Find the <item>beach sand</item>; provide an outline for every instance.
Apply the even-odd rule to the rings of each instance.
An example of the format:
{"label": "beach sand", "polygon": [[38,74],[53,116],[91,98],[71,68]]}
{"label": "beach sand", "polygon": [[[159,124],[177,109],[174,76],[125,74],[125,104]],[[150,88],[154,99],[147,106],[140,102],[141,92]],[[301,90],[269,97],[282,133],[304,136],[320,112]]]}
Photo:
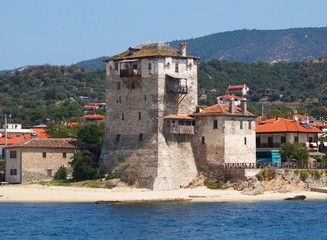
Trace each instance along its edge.
{"label": "beach sand", "polygon": [[298,195],[305,195],[307,200],[327,200],[327,193],[323,193],[308,191],[285,193],[266,192],[260,195],[252,196],[242,194],[240,191],[232,190],[211,190],[205,187],[189,188],[166,191],[152,191],[148,189],[124,187],[110,189],[90,188],[74,187],[52,186],[44,186],[36,184],[28,184],[26,185],[12,185],[0,186],[0,202],[66,202],[79,203],[83,202],[94,203],[98,201],[120,202],[124,203],[125,202],[139,203],[144,202],[186,201],[197,202],[244,202],[267,201],[276,201],[294,197]]}

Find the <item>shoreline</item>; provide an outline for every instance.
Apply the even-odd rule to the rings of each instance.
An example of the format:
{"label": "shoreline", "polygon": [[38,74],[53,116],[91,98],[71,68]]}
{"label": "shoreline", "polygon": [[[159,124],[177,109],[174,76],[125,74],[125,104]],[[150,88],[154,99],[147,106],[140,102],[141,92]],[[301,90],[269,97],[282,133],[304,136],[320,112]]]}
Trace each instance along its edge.
{"label": "shoreline", "polygon": [[327,193],[309,191],[293,192],[286,193],[268,192],[258,195],[244,195],[239,191],[230,189],[224,190],[212,190],[205,187],[187,188],[182,188],[177,190],[161,191],[153,191],[148,189],[140,188],[123,187],[110,189],[98,188],[71,187],[57,186],[44,186],[36,184],[29,184],[27,185],[12,185],[0,186],[0,202],[34,203],[87,203],[106,202],[109,204],[130,204],[176,202],[236,202],[238,203],[245,202],[280,201],[300,195],[306,196],[304,201],[317,200],[327,200]]}

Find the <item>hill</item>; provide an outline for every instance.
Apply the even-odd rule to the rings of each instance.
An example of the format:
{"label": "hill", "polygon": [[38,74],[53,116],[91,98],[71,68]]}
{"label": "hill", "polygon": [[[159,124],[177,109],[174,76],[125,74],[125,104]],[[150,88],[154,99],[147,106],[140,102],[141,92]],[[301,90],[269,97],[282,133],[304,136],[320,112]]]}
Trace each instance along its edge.
{"label": "hill", "polygon": [[[188,46],[188,54],[200,57],[201,61],[220,60],[249,63],[257,61],[276,62],[278,61],[299,62],[312,60],[327,56],[327,26],[320,28],[298,28],[282,30],[247,30],[247,29],[213,34],[197,38],[177,40],[168,42],[172,47],[179,48],[180,42],[187,42]],[[102,57],[94,59],[79,62],[74,65],[91,70],[105,69],[103,60],[109,57]]]}
{"label": "hill", "polygon": [[188,53],[200,57],[202,61],[207,61],[215,59],[230,61],[246,62],[265,61],[271,62],[276,61],[307,61],[327,56],[327,26],[320,28],[298,28],[282,30],[246,30],[248,29],[219,33],[213,34],[197,38],[177,40],[169,43],[173,47],[179,48],[180,42],[187,42],[188,46]]}
{"label": "hill", "polygon": [[[31,125],[44,124],[48,121],[64,120],[73,117],[80,117],[83,112],[81,106],[88,103],[88,101],[97,101],[104,102],[105,82],[105,70],[100,70],[92,71],[76,66],[57,66],[44,65],[40,66],[34,66],[26,67],[18,71],[13,71],[0,75],[0,115],[10,114],[12,118],[10,121],[19,122],[25,125]],[[87,96],[88,100],[83,99],[78,96]]]}

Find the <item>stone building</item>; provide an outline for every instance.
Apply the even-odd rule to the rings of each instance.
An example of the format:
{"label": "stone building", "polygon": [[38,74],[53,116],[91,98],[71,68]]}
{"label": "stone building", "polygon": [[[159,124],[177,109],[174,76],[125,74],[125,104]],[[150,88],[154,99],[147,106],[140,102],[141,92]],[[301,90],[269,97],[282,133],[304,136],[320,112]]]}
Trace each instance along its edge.
{"label": "stone building", "polygon": [[[247,125],[251,118],[248,113],[236,113],[233,106],[230,114],[226,111],[219,113],[211,113],[205,109],[196,113],[198,94],[197,72],[198,58],[186,54],[186,44],[182,42],[180,51],[162,43],[152,43],[129,48],[128,50],[107,60],[106,69],[107,90],[106,95],[106,136],[101,152],[100,163],[111,171],[116,167],[119,159],[123,159],[132,167],[137,169],[140,185],[156,190],[164,190],[173,189],[188,185],[203,170],[213,162],[215,166],[225,163],[223,161],[255,161],[255,130],[251,122],[251,134],[246,131],[238,131],[234,129],[232,121],[236,121],[240,127],[240,118],[244,119],[244,129]],[[229,154],[239,154],[243,150],[233,151],[238,147],[243,148],[244,144],[243,141],[248,141],[244,152],[254,145],[250,155],[244,154],[226,157]],[[219,131],[214,131],[212,122],[218,120]],[[246,134],[248,140],[238,136],[227,136],[227,134]],[[242,144],[238,143],[242,138]],[[234,146],[230,149],[226,146]],[[250,157],[246,160],[242,157]]]}
{"label": "stone building", "polygon": [[75,152],[84,149],[90,149],[87,145],[72,139],[44,139],[34,138],[20,145],[10,145],[5,148],[6,154],[6,163],[5,180],[9,183],[22,183],[45,180],[52,180],[55,173],[62,166],[69,166],[68,162],[70,161]]}

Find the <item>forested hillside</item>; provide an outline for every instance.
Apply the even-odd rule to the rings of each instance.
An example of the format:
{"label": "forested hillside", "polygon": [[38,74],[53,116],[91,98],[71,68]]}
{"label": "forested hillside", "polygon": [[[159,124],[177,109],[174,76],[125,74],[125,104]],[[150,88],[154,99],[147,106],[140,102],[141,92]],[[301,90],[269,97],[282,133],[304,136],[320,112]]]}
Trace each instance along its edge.
{"label": "forested hillside", "polygon": [[[224,94],[229,85],[247,84],[250,88],[250,93],[248,97],[252,102],[256,102],[265,97],[268,101],[276,101],[280,100],[284,102],[315,102],[316,105],[322,105],[327,106],[327,61],[315,62],[293,62],[289,63],[285,62],[280,62],[275,64],[271,64],[264,62],[257,62],[248,64],[237,62],[228,62],[213,60],[208,62],[204,62],[200,64],[199,73],[199,93],[208,97],[200,101],[205,104],[211,104],[215,96]],[[265,94],[266,90],[269,90],[269,94]]]}
{"label": "forested hillside", "polygon": [[20,71],[10,72],[0,76],[0,115],[6,114],[11,116],[10,121],[19,122],[28,125],[44,124],[50,121],[65,120],[75,117],[79,117],[83,114],[81,106],[88,102],[88,100],[83,100],[78,96],[87,96],[92,101],[104,101],[105,81],[105,70],[91,71],[79,67],[73,66],[66,67],[62,66],[54,66],[45,65],[41,66],[35,66],[26,68]]}
{"label": "forested hillside", "polygon": [[177,40],[169,43],[172,47],[179,48],[180,42],[187,42],[188,47],[187,50],[188,53],[200,57],[202,61],[206,61],[216,59],[230,61],[250,62],[261,61],[266,61],[270,62],[277,61],[306,61],[322,57],[327,56],[327,27],[321,28],[298,28],[282,30],[246,30],[248,29],[219,33],[213,34],[201,37],[189,39]]}
{"label": "forested hillside", "polygon": [[[252,107],[260,101],[277,104],[283,107],[292,104],[294,109],[304,109],[307,114],[315,108],[325,109],[322,116],[326,116],[327,96],[327,64],[326,60],[307,62],[280,62],[273,64],[262,62],[247,63],[212,60],[208,62],[201,62],[198,69],[199,89],[199,103],[203,105],[209,105],[216,102],[216,97],[225,94],[228,85],[245,84],[250,87],[250,93],[246,96],[249,100],[253,112],[260,114],[259,110]],[[53,121],[62,121],[83,116],[82,106],[90,102],[105,102],[105,70],[90,71],[78,66],[53,66],[45,65],[29,67],[19,71],[6,73],[0,76],[0,115],[11,115],[10,121],[23,123],[25,125],[47,124]],[[83,99],[79,97],[84,96],[89,99]],[[3,124],[3,117],[0,121]]]}

